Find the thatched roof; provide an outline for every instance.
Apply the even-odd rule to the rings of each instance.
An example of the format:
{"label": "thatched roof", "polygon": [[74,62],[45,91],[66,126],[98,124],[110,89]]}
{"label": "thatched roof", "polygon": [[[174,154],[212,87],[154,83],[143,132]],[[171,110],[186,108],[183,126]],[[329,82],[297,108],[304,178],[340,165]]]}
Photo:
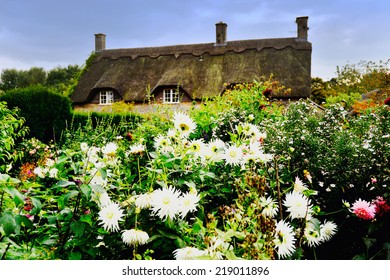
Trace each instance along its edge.
{"label": "thatched roof", "polygon": [[110,49],[97,53],[92,63],[82,76],[71,98],[74,103],[88,103],[99,89],[113,89],[126,101],[144,101],[146,93],[148,86],[152,91],[161,86],[180,86],[191,98],[196,99],[218,95],[223,91],[226,83],[231,84],[249,82],[271,74],[284,85],[292,88],[292,96],[299,97],[308,96],[310,92],[311,66],[311,53],[312,47],[310,42],[296,38],[283,38],[279,39],[267,39],[230,41],[224,46],[217,46],[213,43],[141,48],[119,49]]}

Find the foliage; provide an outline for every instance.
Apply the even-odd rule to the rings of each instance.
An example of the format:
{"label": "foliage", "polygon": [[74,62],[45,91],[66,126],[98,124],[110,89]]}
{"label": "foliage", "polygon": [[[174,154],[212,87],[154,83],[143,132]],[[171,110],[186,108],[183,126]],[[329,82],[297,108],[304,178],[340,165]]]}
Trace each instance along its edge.
{"label": "foliage", "polygon": [[[335,88],[336,80],[330,82],[317,98],[326,101],[319,106],[309,100],[293,102],[271,102],[272,93],[286,90],[275,81],[266,80],[244,85],[236,85],[214,100],[205,100],[201,106],[192,107],[188,113],[164,111],[160,114],[137,115],[122,113],[75,113],[57,143],[46,144],[37,139],[31,138],[19,141],[22,134],[14,133],[13,149],[21,155],[17,158],[6,158],[13,170],[0,171],[0,256],[4,259],[363,259],[389,259],[390,188],[389,183],[390,109],[375,102],[368,106],[361,106],[357,114],[351,114],[349,109],[356,106],[353,93],[360,93],[357,88]],[[6,123],[18,119],[15,110],[3,109]]]}
{"label": "foliage", "polygon": [[6,92],[0,96],[0,100],[6,101],[9,107],[14,108],[16,107],[20,109],[21,116],[25,118],[26,124],[30,129],[30,136],[46,142],[57,139],[64,128],[67,120],[70,120],[71,116],[71,104],[68,98],[54,92],[48,88],[41,86],[34,86],[26,88],[11,90]]}
{"label": "foliage", "polygon": [[66,67],[57,67],[46,72],[43,68],[37,67],[33,67],[28,70],[7,69],[3,69],[0,78],[0,90],[6,91],[25,88],[36,85],[40,85],[49,87],[54,91],[59,92],[65,96],[69,96],[70,88],[72,88],[77,81],[77,78],[81,69],[76,65],[69,65]]}
{"label": "foliage", "polygon": [[24,126],[25,120],[19,116],[19,111],[16,109],[8,109],[6,102],[0,102],[0,121],[1,125],[0,138],[0,172],[9,171],[12,167],[13,163],[21,157],[21,154],[16,151],[15,149],[17,145],[21,140],[28,132],[28,128]]}
{"label": "foliage", "polygon": [[[285,119],[278,122],[263,123],[267,128],[268,139],[272,139],[271,143],[265,142],[268,151],[282,156],[288,160],[288,168],[298,173],[306,170],[312,179],[314,189],[319,192],[321,201],[317,201],[323,210],[327,212],[336,212],[340,210],[341,200],[353,201],[361,197],[371,200],[378,196],[388,198],[390,173],[388,168],[390,156],[389,151],[390,144],[388,123],[390,115],[388,109],[382,106],[358,116],[350,116],[342,106],[336,105],[322,111],[308,103],[302,101],[289,106],[285,114]],[[338,242],[346,244],[345,237],[352,227],[345,226],[340,228],[339,235],[344,237]],[[346,224],[344,214],[334,216],[336,222]],[[348,256],[352,250],[346,245],[345,251],[339,249],[340,256]],[[356,239],[348,237],[349,243],[361,241],[361,234],[355,234]],[[338,248],[342,245],[338,244],[333,247]],[[370,183],[375,177],[375,184]],[[352,230],[357,230],[355,224]]]}

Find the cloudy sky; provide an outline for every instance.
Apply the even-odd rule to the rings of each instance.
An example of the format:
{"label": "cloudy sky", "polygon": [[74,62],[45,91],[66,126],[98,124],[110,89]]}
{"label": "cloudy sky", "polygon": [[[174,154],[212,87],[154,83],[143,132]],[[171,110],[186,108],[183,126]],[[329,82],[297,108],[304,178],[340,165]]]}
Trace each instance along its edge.
{"label": "cloudy sky", "polygon": [[215,42],[215,22],[223,21],[228,24],[228,40],[292,37],[296,36],[295,18],[299,16],[309,16],[309,41],[313,44],[312,63],[312,76],[327,80],[336,76],[336,67],[366,61],[390,60],[390,0],[138,0],[0,0],[0,71],[7,68],[26,69],[36,66],[49,70],[58,66],[65,67],[70,64],[82,65],[94,49],[94,33],[103,33],[107,35],[106,48],[125,48]]}

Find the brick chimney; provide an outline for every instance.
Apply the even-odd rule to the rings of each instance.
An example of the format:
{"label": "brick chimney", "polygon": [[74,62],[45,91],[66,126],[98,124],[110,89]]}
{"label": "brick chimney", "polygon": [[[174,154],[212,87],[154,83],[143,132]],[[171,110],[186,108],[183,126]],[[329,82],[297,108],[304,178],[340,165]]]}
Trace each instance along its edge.
{"label": "brick chimney", "polygon": [[220,23],[216,23],[216,41],[215,46],[226,46],[227,42],[227,24],[223,22],[218,22]]}
{"label": "brick chimney", "polygon": [[97,33],[99,34],[95,34],[95,52],[101,52],[105,50],[106,46],[106,35],[101,33]]}
{"label": "brick chimney", "polygon": [[307,41],[308,37],[308,28],[309,30],[308,23],[308,16],[304,16],[306,17],[298,17],[296,18],[297,28],[297,37],[298,39]]}

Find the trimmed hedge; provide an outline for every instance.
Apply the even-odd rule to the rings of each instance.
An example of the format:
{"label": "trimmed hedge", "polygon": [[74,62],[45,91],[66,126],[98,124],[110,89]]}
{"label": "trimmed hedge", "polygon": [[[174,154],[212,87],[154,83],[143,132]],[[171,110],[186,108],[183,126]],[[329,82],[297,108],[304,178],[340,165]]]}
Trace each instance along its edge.
{"label": "trimmed hedge", "polygon": [[91,112],[74,112],[71,119],[68,123],[66,128],[63,132],[60,139],[60,145],[65,145],[69,142],[76,141],[83,142],[87,139],[91,142],[90,144],[94,143],[96,137],[101,137],[109,141],[119,136],[125,137],[138,126],[139,123],[143,122],[143,119],[140,115],[132,113],[113,113]]}
{"label": "trimmed hedge", "polygon": [[9,108],[14,108],[16,107],[20,109],[20,115],[26,120],[26,124],[30,129],[30,137],[34,137],[46,143],[52,140],[57,140],[62,131],[66,126],[66,122],[72,118],[72,106],[69,98],[61,95],[46,87],[42,86],[32,86],[26,88],[10,90],[0,96],[0,101],[6,101]]}

